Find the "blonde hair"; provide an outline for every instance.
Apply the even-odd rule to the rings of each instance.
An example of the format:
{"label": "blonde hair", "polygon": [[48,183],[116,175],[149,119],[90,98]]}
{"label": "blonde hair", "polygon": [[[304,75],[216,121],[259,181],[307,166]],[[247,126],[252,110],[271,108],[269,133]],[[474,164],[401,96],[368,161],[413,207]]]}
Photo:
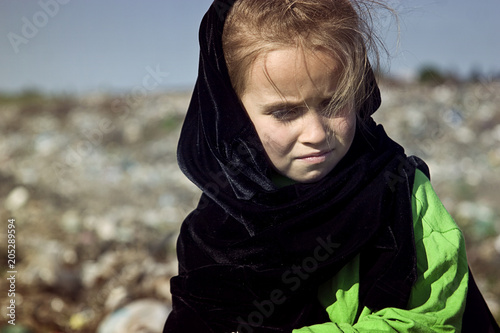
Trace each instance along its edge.
{"label": "blonde hair", "polygon": [[252,65],[258,57],[276,49],[287,47],[295,47],[310,51],[325,51],[339,62],[341,70],[337,90],[330,103],[330,111],[335,112],[352,103],[354,109],[358,111],[375,86],[366,80],[373,80],[369,53],[375,70],[379,65],[379,56],[378,45],[384,46],[373,32],[372,12],[375,7],[382,7],[393,12],[389,7],[378,2],[372,1],[340,0],[240,0],[235,2],[226,19],[222,38],[224,54],[232,86],[240,98],[245,91],[247,77]]}

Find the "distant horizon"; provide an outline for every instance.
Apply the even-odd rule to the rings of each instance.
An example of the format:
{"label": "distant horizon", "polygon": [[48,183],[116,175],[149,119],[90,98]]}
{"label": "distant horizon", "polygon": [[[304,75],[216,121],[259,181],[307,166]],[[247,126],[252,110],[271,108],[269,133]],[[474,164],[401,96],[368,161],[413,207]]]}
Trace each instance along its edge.
{"label": "distant horizon", "polygon": [[[382,73],[382,80],[386,79],[411,84],[419,82],[419,71],[427,68],[439,70],[443,77],[449,80],[444,84],[448,84],[456,79],[458,83],[473,83],[474,81],[489,82],[500,82],[500,70],[495,72],[486,73],[476,72],[471,68],[471,72],[465,75],[443,69],[433,65],[432,64],[422,65],[421,68],[413,73]],[[65,91],[61,90],[53,91],[47,91],[35,86],[28,86],[13,90],[5,90],[0,88],[0,97],[14,97],[32,94],[47,97],[82,96],[97,94],[109,95],[131,94],[134,88],[120,88],[116,87],[106,88],[102,87],[79,91]],[[152,95],[166,93],[185,93],[193,91],[195,83],[191,84],[181,85],[166,85],[153,91],[148,91],[146,95]]]}

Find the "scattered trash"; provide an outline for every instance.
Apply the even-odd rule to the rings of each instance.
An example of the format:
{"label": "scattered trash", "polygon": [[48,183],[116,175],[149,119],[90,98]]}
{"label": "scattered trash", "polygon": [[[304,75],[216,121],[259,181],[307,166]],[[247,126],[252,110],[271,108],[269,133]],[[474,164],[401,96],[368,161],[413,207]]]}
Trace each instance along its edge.
{"label": "scattered trash", "polygon": [[30,196],[28,191],[25,187],[21,186],[19,186],[15,188],[10,192],[5,200],[5,208],[10,211],[14,212],[18,210],[24,206],[27,202],[29,200],[29,196]]}
{"label": "scattered trash", "polygon": [[113,312],[105,318],[98,328],[97,333],[141,333],[145,332],[152,333],[161,333],[170,309],[166,304],[152,299],[145,299],[135,301]]}
{"label": "scattered trash", "polygon": [[[190,98],[190,93],[155,94],[136,101],[122,97],[101,95],[73,98],[27,107],[18,105],[0,106],[0,216],[5,219],[15,217],[18,224],[16,232],[16,269],[18,273],[16,301],[20,305],[15,328],[0,326],[0,333],[21,333],[44,332],[118,332],[160,332],[171,305],[170,278],[177,273],[175,246],[181,221],[197,204],[200,192],[181,172],[176,163],[176,149],[180,126]],[[374,115],[376,121],[382,123],[390,136],[405,147],[407,153],[422,156],[431,168],[433,186],[468,238],[467,250],[473,254],[472,268],[494,305],[500,302],[500,280],[490,275],[500,276],[500,195],[497,190],[500,186],[500,87],[494,84],[489,99],[476,97],[474,88],[438,86],[434,89],[415,85],[385,86],[381,83],[383,106]],[[6,290],[7,280],[0,280],[0,290]],[[471,108],[477,104],[478,112]]]}

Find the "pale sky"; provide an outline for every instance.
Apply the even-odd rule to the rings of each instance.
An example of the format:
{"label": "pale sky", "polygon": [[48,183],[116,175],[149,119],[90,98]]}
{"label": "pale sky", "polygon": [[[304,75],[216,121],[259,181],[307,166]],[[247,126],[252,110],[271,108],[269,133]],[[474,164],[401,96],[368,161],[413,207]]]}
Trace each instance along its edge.
{"label": "pale sky", "polygon": [[[210,4],[211,0],[147,0],[143,1],[123,0],[63,0],[9,1],[5,0],[0,3],[0,92],[14,92],[28,88],[35,88],[44,92],[65,93],[81,93],[101,91],[125,91],[141,85],[144,78],[152,69],[162,73],[155,89],[191,89],[196,78],[198,62],[198,29],[200,21]],[[412,73],[424,64],[433,64],[447,70],[453,70],[465,75],[475,67],[483,72],[500,72],[500,0],[415,0],[403,2],[392,0],[392,4],[399,11],[401,32],[399,49],[395,49],[395,25],[390,26],[387,45],[392,53],[391,73]]]}

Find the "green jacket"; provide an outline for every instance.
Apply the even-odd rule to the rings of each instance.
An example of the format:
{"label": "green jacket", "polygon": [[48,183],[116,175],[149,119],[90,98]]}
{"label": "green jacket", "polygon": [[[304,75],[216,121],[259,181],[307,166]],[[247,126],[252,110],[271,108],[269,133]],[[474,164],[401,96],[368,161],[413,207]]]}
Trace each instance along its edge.
{"label": "green jacket", "polygon": [[319,287],[318,298],[325,308],[331,321],[326,323],[294,330],[294,333],[372,332],[460,332],[466,301],[469,275],[464,240],[460,230],[444,207],[434,191],[429,180],[421,171],[416,170],[412,199],[412,206],[417,262],[418,278],[413,287],[407,309],[387,308],[374,312],[367,308],[359,308],[358,300],[359,286],[359,256],[346,265],[335,277]]}

